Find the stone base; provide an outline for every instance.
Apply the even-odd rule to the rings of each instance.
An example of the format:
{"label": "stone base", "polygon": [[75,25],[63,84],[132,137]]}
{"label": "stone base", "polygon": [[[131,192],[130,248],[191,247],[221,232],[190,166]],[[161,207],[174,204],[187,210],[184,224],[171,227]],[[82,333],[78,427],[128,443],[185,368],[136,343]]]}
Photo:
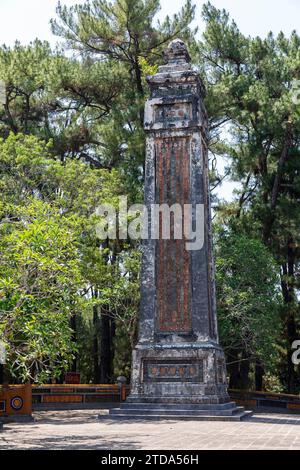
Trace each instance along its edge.
{"label": "stone base", "polygon": [[[227,402],[229,403],[218,405],[187,405],[173,404],[127,403],[121,404],[121,407],[117,409],[111,409],[106,418],[113,419],[121,419],[125,420],[129,419],[148,420],[181,420],[212,421],[240,421],[253,413],[251,411],[247,411],[242,407],[237,407],[234,402]],[[99,418],[103,419],[103,414]]]}
{"label": "stone base", "polygon": [[131,386],[131,392],[126,403],[173,404],[196,404],[218,405],[228,403],[230,400],[227,391],[225,358],[222,349],[216,344],[210,342],[176,343],[164,344],[155,343],[155,345],[146,344],[139,344],[133,352],[133,362]]}
{"label": "stone base", "polygon": [[133,352],[133,363],[131,392],[126,401],[119,409],[112,409],[107,417],[113,419],[147,419],[202,420],[226,420],[239,421],[250,413],[242,407],[238,407],[231,401],[227,392],[226,370],[224,354],[220,346],[212,342],[178,343],[139,344]]}

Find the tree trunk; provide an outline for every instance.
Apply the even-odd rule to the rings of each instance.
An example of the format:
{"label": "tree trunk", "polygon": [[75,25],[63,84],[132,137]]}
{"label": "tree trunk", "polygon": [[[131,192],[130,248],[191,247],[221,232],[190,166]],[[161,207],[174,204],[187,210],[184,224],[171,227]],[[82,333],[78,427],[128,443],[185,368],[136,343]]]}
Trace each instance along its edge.
{"label": "tree trunk", "polygon": [[110,323],[111,324],[110,329],[110,335],[111,353],[111,379],[112,379],[114,371],[114,363],[115,349],[114,340],[116,332],[116,323],[114,318],[111,318]]}
{"label": "tree trunk", "polygon": [[240,389],[245,390],[249,389],[249,380],[250,362],[246,355],[245,351],[232,350],[230,353],[229,358],[228,371],[230,375],[229,386],[230,389]]}
{"label": "tree trunk", "polygon": [[255,364],[255,390],[258,391],[262,391],[263,389],[263,383],[264,369],[260,361],[258,359]]}
{"label": "tree trunk", "polygon": [[111,366],[112,360],[111,329],[110,319],[107,314],[101,313],[101,334],[100,357],[100,377],[101,383],[110,383],[112,375],[112,370]]}
{"label": "tree trunk", "polygon": [[228,355],[229,359],[228,370],[230,376],[229,383],[229,388],[232,389],[238,389],[239,387],[239,354],[237,350],[233,350]]}
{"label": "tree trunk", "polygon": [[293,364],[292,359],[293,351],[291,347],[293,343],[297,336],[297,332],[294,314],[294,312],[290,312],[287,319],[286,326],[287,337],[288,343],[287,366],[287,381],[288,393],[294,394],[298,393],[298,388],[297,386],[299,379],[298,375],[295,369],[295,365]]}
{"label": "tree trunk", "polygon": [[249,390],[250,386],[249,382],[249,378],[250,364],[249,359],[246,358],[244,354],[242,354],[242,359],[240,363],[240,383],[239,388],[243,390]]}
{"label": "tree trunk", "polygon": [[274,180],[270,196],[270,201],[269,212],[267,216],[266,214],[263,230],[263,239],[266,245],[269,245],[271,237],[273,226],[276,219],[275,211],[277,206],[283,175],[284,167],[288,159],[292,142],[292,133],[291,126],[292,125],[288,124],[286,130],[284,140],[283,147],[277,166],[277,171]]}
{"label": "tree trunk", "polygon": [[[94,332],[93,339],[93,381],[97,384],[101,382],[100,375],[99,353],[99,341],[100,333],[99,322],[98,307],[99,306],[95,305],[93,307],[93,334]],[[97,297],[97,292],[93,292],[94,297]]]}
{"label": "tree trunk", "polygon": [[[101,337],[100,348],[100,377],[101,383],[111,383],[113,376],[113,364],[114,348],[113,341],[115,334],[115,321],[110,315],[109,305],[104,305],[102,308],[100,320]],[[116,263],[117,255],[117,247],[115,243],[112,249],[110,262],[112,266]],[[108,249],[108,244],[107,239],[104,245]]]}
{"label": "tree trunk", "polygon": [[0,383],[1,385],[4,384],[4,365],[2,364],[0,364]]}
{"label": "tree trunk", "polygon": [[296,319],[295,317],[298,304],[295,292],[295,260],[296,256],[294,239],[290,237],[287,244],[287,263],[282,266],[283,277],[281,283],[282,290],[285,307],[285,315],[284,319],[285,333],[285,337],[287,345],[286,375],[286,384],[288,393],[297,393],[297,385],[299,381],[299,378],[292,360],[292,356],[293,352],[291,347],[293,343],[297,339],[297,332]]}

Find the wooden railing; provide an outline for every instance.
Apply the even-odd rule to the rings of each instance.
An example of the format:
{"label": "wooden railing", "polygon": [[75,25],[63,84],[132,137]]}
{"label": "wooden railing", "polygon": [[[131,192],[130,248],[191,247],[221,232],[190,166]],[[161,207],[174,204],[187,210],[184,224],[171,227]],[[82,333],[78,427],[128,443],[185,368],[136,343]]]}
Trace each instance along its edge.
{"label": "wooden railing", "polygon": [[37,405],[62,404],[79,404],[86,405],[91,403],[110,402],[117,402],[124,401],[129,391],[129,387],[125,385],[103,384],[71,384],[73,385],[65,384],[62,385],[54,384],[44,385],[40,386],[34,385],[32,387],[32,400],[34,408],[39,406]]}
{"label": "wooden railing", "polygon": [[236,390],[229,390],[229,394],[232,400],[241,405],[252,408],[268,408],[270,409],[274,408],[293,411],[300,411],[300,395],[295,395],[279,393],[261,392],[254,391]]}

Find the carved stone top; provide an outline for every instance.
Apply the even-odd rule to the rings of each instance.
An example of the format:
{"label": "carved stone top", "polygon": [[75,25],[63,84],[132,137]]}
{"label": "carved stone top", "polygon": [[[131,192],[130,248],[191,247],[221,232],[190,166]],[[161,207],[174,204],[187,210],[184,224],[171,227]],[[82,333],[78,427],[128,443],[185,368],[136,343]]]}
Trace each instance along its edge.
{"label": "carved stone top", "polygon": [[[191,60],[186,44],[180,39],[175,39],[169,43],[168,47],[164,50],[164,65],[160,65],[156,74],[147,76],[147,81],[149,85],[151,93],[151,98],[146,105],[147,109],[153,107],[152,99],[166,99],[170,96],[175,96],[176,94],[181,97],[181,103],[184,95],[195,95],[195,99],[201,98],[201,105],[204,113],[204,107],[202,102],[205,95],[205,89],[198,71],[192,67]],[[145,114],[145,123],[147,130],[152,129],[151,124],[152,120],[146,119],[147,111]]]}
{"label": "carved stone top", "polygon": [[189,63],[191,62],[191,58],[185,44],[182,40],[178,39],[174,39],[168,46],[164,53],[164,57],[167,64],[169,65],[173,64],[176,65]]}
{"label": "carved stone top", "polygon": [[165,65],[160,66],[158,69],[158,74],[164,74],[186,72],[191,70],[191,59],[189,53],[185,44],[181,39],[175,39],[170,43],[164,52]]}

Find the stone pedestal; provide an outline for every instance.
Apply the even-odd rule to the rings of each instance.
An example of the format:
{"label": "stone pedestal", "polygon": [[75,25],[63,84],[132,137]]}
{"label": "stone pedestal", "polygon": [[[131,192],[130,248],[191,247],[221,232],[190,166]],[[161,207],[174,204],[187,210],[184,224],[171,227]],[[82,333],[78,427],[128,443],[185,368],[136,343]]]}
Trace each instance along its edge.
{"label": "stone pedestal", "polygon": [[[189,216],[196,223],[197,206],[202,207],[202,244],[198,249],[187,249],[187,239],[163,239],[161,229],[158,239],[145,240],[143,248],[141,306],[139,325],[139,340],[133,354],[131,393],[119,410],[111,410],[110,417],[136,418],[141,417],[185,419],[240,419],[245,413],[230,402],[227,392],[225,358],[218,341],[214,271],[212,249],[207,150],[207,116],[203,104],[204,88],[198,73],[191,69],[188,51],[182,41],[174,40],[165,52],[166,65],[160,67],[157,74],[148,78],[151,94],[145,109],[145,128],[147,135],[145,188],[145,204],[150,213],[153,204],[179,204],[182,208],[188,204],[193,205],[190,215],[183,214],[183,223],[190,223]],[[175,230],[173,222],[171,233]]]}

